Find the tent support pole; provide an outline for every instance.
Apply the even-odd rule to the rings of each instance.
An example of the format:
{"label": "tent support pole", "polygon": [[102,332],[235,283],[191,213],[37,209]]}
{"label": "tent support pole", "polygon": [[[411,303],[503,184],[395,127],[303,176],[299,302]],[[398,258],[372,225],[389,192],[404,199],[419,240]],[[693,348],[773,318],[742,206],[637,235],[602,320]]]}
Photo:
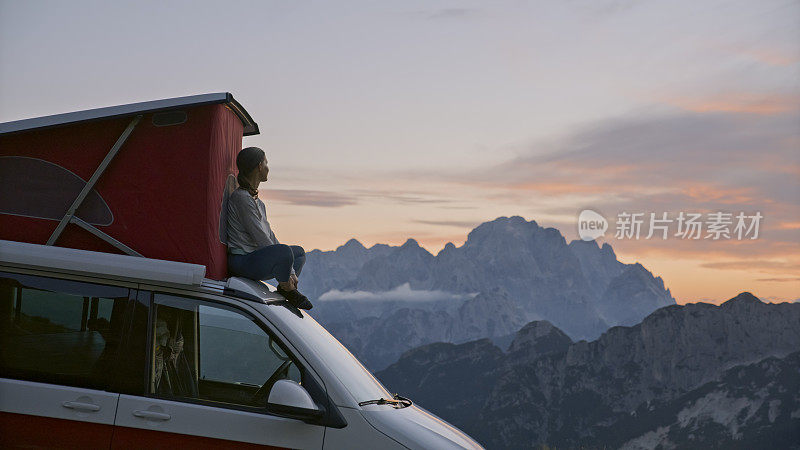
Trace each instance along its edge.
{"label": "tent support pole", "polygon": [[77,217],[73,216],[70,222],[75,224],[81,227],[114,246],[129,255],[142,257],[142,255],[121,242],[105,233],[88,223]]}
{"label": "tent support pole", "polygon": [[75,199],[70,207],[48,240],[46,245],[54,245],[60,235],[64,230],[67,224],[71,222],[74,217],[77,210],[92,189],[111,161],[116,155],[121,147],[128,138],[136,126],[142,118],[142,115],[137,115],[129,124],[120,136],[98,167],[92,176]]}

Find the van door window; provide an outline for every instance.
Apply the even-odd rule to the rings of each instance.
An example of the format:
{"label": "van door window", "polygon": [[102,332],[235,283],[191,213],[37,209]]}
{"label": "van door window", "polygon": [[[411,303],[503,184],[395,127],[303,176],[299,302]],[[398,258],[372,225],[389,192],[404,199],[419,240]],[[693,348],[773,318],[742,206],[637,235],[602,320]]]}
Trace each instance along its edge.
{"label": "van door window", "polygon": [[108,388],[110,370],[121,335],[129,290],[125,288],[36,276],[0,272],[0,376],[19,379],[99,389]]}
{"label": "van door window", "polygon": [[302,384],[302,373],[296,361],[273,336],[261,327],[252,317],[240,310],[208,302],[163,294],[155,294],[155,316],[153,321],[150,390],[151,394],[166,397],[179,397],[216,403],[220,406],[230,405],[254,407],[265,407],[270,389],[279,379],[290,379]]}

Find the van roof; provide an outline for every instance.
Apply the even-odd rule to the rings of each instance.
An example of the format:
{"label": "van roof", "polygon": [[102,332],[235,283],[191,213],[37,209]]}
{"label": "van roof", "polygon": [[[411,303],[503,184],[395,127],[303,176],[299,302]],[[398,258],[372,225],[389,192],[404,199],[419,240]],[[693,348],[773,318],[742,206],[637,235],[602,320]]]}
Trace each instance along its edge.
{"label": "van roof", "polygon": [[47,270],[71,274],[89,276],[98,276],[108,279],[140,283],[176,285],[239,297],[244,299],[265,302],[268,298],[281,299],[267,283],[231,277],[223,282],[205,278],[206,267],[203,265],[135,256],[108,253],[6,240],[0,240],[0,265],[15,267]]}
{"label": "van roof", "polygon": [[246,136],[259,134],[258,126],[246,110],[227,92],[221,92],[165,99],[72,112],[9,122],[0,123],[0,135],[78,123],[161,111],[184,107],[199,106],[209,104],[224,104],[238,116],[243,125],[243,135]]}

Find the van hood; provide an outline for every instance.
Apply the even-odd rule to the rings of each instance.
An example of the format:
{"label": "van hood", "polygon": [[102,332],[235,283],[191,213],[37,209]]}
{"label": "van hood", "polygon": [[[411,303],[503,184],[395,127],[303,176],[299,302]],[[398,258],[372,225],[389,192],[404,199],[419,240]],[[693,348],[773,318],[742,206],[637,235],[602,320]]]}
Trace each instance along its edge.
{"label": "van hood", "polygon": [[417,405],[412,405],[404,408],[396,408],[389,406],[375,406],[365,407],[361,412],[365,419],[378,430],[410,449],[483,449],[483,447],[462,431]]}

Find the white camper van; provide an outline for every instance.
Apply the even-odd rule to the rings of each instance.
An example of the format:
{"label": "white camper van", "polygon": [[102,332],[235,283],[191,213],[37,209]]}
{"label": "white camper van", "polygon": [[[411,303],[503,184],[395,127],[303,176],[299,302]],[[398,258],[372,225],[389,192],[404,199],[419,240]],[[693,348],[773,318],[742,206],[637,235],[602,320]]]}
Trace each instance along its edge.
{"label": "white camper van", "polygon": [[481,448],[479,444],[459,430],[402,397],[390,394],[346,349],[307,313],[292,307],[266,283],[233,277],[223,281],[205,278],[205,266],[179,262],[11,241],[0,241],[0,448],[190,448],[194,447],[332,449],[420,449]]}

